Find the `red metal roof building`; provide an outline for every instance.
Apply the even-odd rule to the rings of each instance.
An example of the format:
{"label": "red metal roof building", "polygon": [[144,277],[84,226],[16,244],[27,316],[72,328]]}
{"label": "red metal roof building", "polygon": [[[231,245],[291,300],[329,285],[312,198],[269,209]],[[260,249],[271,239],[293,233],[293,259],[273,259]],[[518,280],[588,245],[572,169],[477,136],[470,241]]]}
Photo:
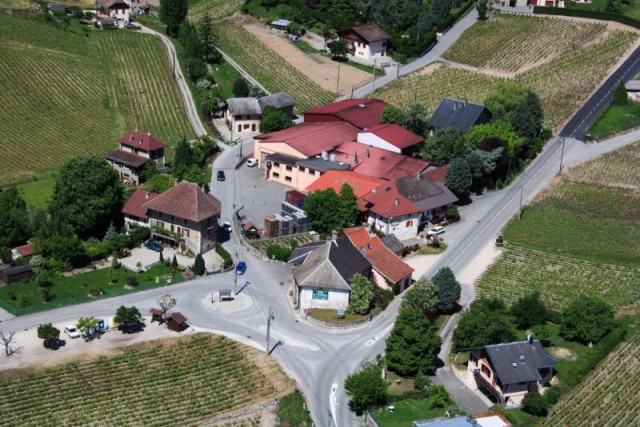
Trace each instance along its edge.
{"label": "red metal roof building", "polygon": [[380,179],[370,177],[350,171],[334,170],[330,170],[323,175],[306,188],[310,192],[325,190],[332,187],[338,194],[344,184],[350,185],[358,199],[368,193],[373,189],[381,185],[384,181]]}
{"label": "red metal roof building", "polygon": [[362,130],[372,127],[380,122],[381,115],[384,109],[388,104],[382,100],[374,99],[359,98],[357,99],[347,99],[331,104],[304,111],[304,123],[317,123],[341,121],[346,122]]}

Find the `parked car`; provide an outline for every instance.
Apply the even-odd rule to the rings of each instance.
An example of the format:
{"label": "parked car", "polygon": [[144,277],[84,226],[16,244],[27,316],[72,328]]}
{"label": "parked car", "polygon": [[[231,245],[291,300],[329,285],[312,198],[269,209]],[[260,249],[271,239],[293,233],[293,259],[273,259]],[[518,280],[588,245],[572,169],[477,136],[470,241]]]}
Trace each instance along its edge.
{"label": "parked car", "polygon": [[226,178],[225,175],[224,171],[220,170],[217,173],[217,180],[220,181],[225,181]]}
{"label": "parked car", "polygon": [[437,235],[441,234],[445,232],[445,228],[441,226],[437,226],[429,230],[427,234],[431,236],[433,235]]}
{"label": "parked car", "polygon": [[297,35],[291,34],[288,36],[291,41],[296,42],[298,41],[300,37]]}
{"label": "parked car", "polygon": [[247,267],[245,262],[244,261],[240,261],[237,266],[236,269],[236,275],[241,275],[245,273]]}
{"label": "parked car", "polygon": [[77,329],[72,325],[68,325],[70,326],[65,326],[64,331],[64,332],[68,337],[73,339],[75,338],[79,338],[80,336],[80,334]]}
{"label": "parked car", "polygon": [[157,252],[161,252],[163,251],[163,247],[160,244],[153,240],[147,240],[144,244],[145,248],[146,246],[147,248]]}
{"label": "parked car", "polygon": [[231,233],[232,229],[232,226],[230,222],[227,221],[223,223],[223,230],[228,233]]}
{"label": "parked car", "polygon": [[247,161],[247,166],[250,167],[254,167],[258,165],[257,159],[253,158],[249,158]]}

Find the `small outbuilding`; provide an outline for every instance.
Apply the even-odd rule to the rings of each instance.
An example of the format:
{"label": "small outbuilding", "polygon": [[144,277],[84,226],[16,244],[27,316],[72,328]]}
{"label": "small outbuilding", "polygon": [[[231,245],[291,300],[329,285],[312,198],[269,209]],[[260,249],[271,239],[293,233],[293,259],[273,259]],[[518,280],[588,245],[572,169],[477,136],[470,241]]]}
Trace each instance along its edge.
{"label": "small outbuilding", "polygon": [[291,23],[291,21],[284,19],[280,19],[273,21],[269,24],[272,29],[275,29],[281,31],[286,31]]}
{"label": "small outbuilding", "polygon": [[188,327],[187,320],[185,316],[178,312],[174,312],[168,317],[167,322],[167,328],[173,331],[180,332],[184,330]]}
{"label": "small outbuilding", "polygon": [[156,321],[160,323],[163,321],[162,317],[163,313],[162,310],[155,308],[151,308],[149,312],[151,313],[152,317],[151,322],[152,322]]}
{"label": "small outbuilding", "polygon": [[33,270],[31,266],[27,264],[23,264],[23,265],[3,267],[0,271],[0,281],[8,285],[20,282],[21,280],[29,278],[33,276]]}

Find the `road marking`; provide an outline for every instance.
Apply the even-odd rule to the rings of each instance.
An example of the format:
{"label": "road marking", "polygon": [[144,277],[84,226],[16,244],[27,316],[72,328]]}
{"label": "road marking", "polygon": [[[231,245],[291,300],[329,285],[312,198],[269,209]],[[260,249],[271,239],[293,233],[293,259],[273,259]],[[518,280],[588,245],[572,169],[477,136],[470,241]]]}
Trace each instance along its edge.
{"label": "road marking", "polygon": [[377,335],[365,342],[364,346],[368,347],[372,345],[378,340],[385,336],[392,328],[392,326],[389,326],[382,331],[381,334]]}
{"label": "road marking", "polygon": [[333,383],[331,388],[330,397],[330,410],[335,426],[338,427],[338,424],[336,415],[337,395],[336,397],[338,385],[337,383]]}

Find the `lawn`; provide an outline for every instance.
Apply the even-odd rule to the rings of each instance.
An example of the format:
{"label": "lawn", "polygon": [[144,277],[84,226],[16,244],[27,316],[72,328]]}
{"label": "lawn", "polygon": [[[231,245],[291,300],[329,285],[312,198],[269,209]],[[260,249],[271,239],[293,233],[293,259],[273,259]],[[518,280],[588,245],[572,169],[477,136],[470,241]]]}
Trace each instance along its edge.
{"label": "lawn", "polygon": [[112,355],[76,361],[70,361],[50,368],[25,371],[3,371],[0,375],[2,425],[23,427],[48,425],[119,426],[129,425],[166,426],[204,425],[211,418],[238,411],[282,397],[291,392],[291,385],[273,358],[268,358],[255,349],[243,346],[231,340],[206,334],[198,334],[187,338],[167,340],[119,349]]}
{"label": "lawn", "polygon": [[[629,4],[619,3],[621,7],[621,14],[628,16],[637,20],[640,20],[640,3],[636,0],[630,0]],[[574,7],[577,9],[592,10],[601,11],[605,11],[607,0],[592,0],[591,3],[578,3],[577,1]]]}
{"label": "lawn", "polygon": [[508,14],[499,14],[478,23],[464,32],[454,46],[445,53],[444,57],[452,61],[467,64],[472,66],[516,73],[524,67],[545,62],[569,50],[577,48],[587,43],[605,31],[606,27],[605,23],[588,23],[577,21]]}
{"label": "lawn", "polygon": [[408,400],[410,399],[392,403],[395,408],[392,413],[384,408],[374,411],[372,415],[381,427],[405,427],[413,425],[413,421],[425,420],[444,416],[446,408],[437,408],[431,409],[427,399],[421,400]]}
{"label": "lawn", "polygon": [[593,138],[599,139],[604,138],[635,127],[640,126],[640,103],[629,101],[626,105],[622,106],[618,105],[612,105],[603,111],[598,118],[589,132]]}
{"label": "lawn", "polygon": [[[16,315],[22,315],[64,306],[86,302],[99,298],[111,297],[167,285],[166,278],[169,272],[169,268],[163,264],[155,266],[143,273],[134,273],[122,267],[117,269],[106,268],[68,277],[62,276],[56,276],[52,278],[53,285],[49,289],[53,299],[47,303],[43,302],[42,293],[35,282],[28,281],[0,288],[0,307],[1,307]],[[125,289],[128,276],[135,276],[138,283],[133,289]],[[182,274],[178,272],[173,277],[172,284],[184,281]],[[96,292],[103,291],[102,296],[93,297],[88,294],[92,291]]]}
{"label": "lawn", "polygon": [[0,122],[4,124],[0,137],[0,150],[4,153],[0,175],[0,184],[25,182],[37,177],[48,176],[63,162],[75,156],[90,154],[104,155],[108,151],[117,147],[116,139],[124,133],[136,128],[149,131],[172,146],[183,136],[193,136],[177,86],[172,78],[165,50],[160,41],[151,36],[127,31],[87,31],[86,36],[79,25],[72,25],[67,31],[43,20],[38,14],[19,17],[2,15],[0,20]]}
{"label": "lawn", "polygon": [[298,390],[295,390],[294,392],[284,397],[279,401],[277,413],[280,418],[280,424],[284,426],[293,427],[311,426],[312,422],[309,411],[305,409],[305,403],[304,398]]}
{"label": "lawn", "polygon": [[[617,30],[611,32],[601,41],[579,49],[572,50],[551,61],[535,67],[515,76],[513,80],[534,90],[539,96],[544,107],[545,119],[545,126],[556,130],[577,110],[592,91],[604,79],[614,66],[637,39],[638,35],[630,32]],[[433,112],[445,96],[482,103],[488,94],[507,79],[505,78],[448,67],[433,65],[430,72],[426,71],[415,73],[397,80],[374,92],[371,96],[382,99],[402,109],[406,109],[409,105],[416,101],[425,105],[429,112]],[[524,32],[521,37],[527,37]]]}
{"label": "lawn", "polygon": [[45,176],[41,179],[40,179],[23,183],[16,186],[21,192],[28,206],[42,209],[46,209],[48,206],[48,202],[53,194],[53,189],[55,178],[53,175]]}
{"label": "lawn", "polygon": [[328,309],[319,309],[316,308],[308,310],[310,316],[318,320],[326,322],[335,323],[351,323],[360,321],[367,318],[371,315],[375,313],[375,309],[370,313],[366,315],[351,314],[345,312],[344,316],[339,317],[336,310]]}
{"label": "lawn", "polygon": [[225,61],[221,64],[212,65],[212,74],[213,74],[218,87],[220,88],[221,93],[225,100],[234,96],[233,89],[234,82],[241,77],[241,74],[232,66]]}
{"label": "lawn", "polygon": [[302,51],[308,54],[315,54],[319,52],[318,50],[313,47],[307,42],[303,40],[299,40],[293,44],[295,46]]}

